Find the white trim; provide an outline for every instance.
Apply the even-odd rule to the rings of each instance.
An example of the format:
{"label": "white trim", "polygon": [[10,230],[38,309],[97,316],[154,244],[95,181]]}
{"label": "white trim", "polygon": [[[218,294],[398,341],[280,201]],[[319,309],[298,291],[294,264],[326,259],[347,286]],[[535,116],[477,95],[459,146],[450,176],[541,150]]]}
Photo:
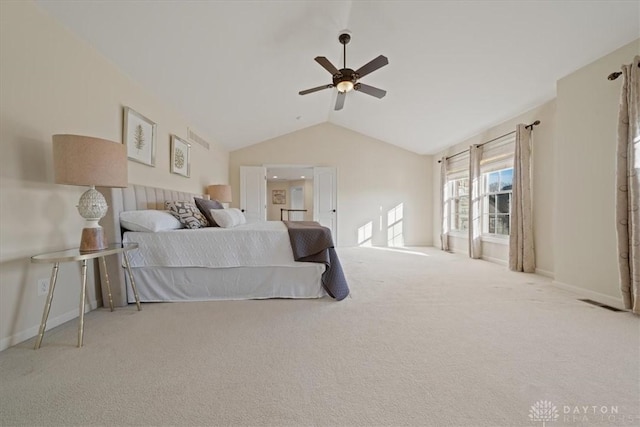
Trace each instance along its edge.
{"label": "white trim", "polygon": [[482,255],[481,258],[483,260],[501,265],[506,266],[508,266],[508,262],[505,260],[497,258],[491,257],[486,256]]}
{"label": "white trim", "polygon": [[450,246],[450,248],[449,252],[452,253],[464,255],[468,255],[468,251],[465,249],[456,249],[455,246],[452,250]]}
{"label": "white trim", "polygon": [[449,236],[457,238],[463,238],[468,240],[468,234],[469,236],[468,230],[453,230],[453,229],[448,232],[448,234]]}
{"label": "white trim", "polygon": [[317,166],[310,164],[263,164],[262,166],[266,168],[296,168],[294,169],[301,168],[313,168]]}
{"label": "white trim", "polygon": [[486,234],[482,234],[484,235],[481,235],[481,240],[482,242],[493,243],[508,246],[509,244],[509,237],[510,236],[506,235],[503,237],[499,237],[499,235]]}
{"label": "white trim", "polygon": [[[19,332],[13,335],[0,340],[0,351],[2,351],[38,335],[40,324]],[[78,309],[74,309],[58,316],[57,317],[48,319],[45,332],[60,325],[76,318],[79,316]],[[95,309],[98,307],[98,302],[95,300],[89,302],[85,309],[85,313]]]}
{"label": "white trim", "polygon": [[538,268],[535,269],[535,274],[541,275],[549,278],[554,279],[555,276],[554,272],[540,269]]}
{"label": "white trim", "polygon": [[571,292],[579,296],[593,300],[625,311],[623,301],[621,298],[617,298],[594,291],[571,285],[554,280],[553,279],[552,285],[564,290]]}

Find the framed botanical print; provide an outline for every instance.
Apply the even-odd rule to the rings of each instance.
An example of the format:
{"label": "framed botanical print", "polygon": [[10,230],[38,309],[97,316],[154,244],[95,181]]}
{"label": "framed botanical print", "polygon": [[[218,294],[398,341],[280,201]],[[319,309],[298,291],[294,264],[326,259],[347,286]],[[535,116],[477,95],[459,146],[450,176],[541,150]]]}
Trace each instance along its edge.
{"label": "framed botanical print", "polygon": [[186,177],[190,177],[190,150],[191,144],[172,134],[171,139],[171,154],[170,158],[171,164],[171,172]]}
{"label": "framed botanical print", "polygon": [[123,136],[123,142],[127,147],[127,151],[128,159],[150,166],[155,166],[156,142],[156,124],[144,116],[129,107],[124,107]]}
{"label": "framed botanical print", "polygon": [[286,190],[272,190],[272,204],[280,204],[278,205],[286,204]]}

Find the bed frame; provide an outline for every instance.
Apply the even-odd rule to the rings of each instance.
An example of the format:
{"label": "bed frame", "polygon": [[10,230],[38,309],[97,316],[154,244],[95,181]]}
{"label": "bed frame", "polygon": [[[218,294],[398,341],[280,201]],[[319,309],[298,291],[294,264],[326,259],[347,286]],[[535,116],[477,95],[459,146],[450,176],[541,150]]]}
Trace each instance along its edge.
{"label": "bed frame", "polygon": [[[131,184],[126,188],[112,188],[98,187],[99,191],[103,194],[109,207],[106,216],[102,219],[101,224],[104,229],[106,240],[110,243],[122,243],[122,231],[119,218],[121,212],[125,211],[150,209],[161,210],[165,209],[165,201],[191,200],[195,197],[209,199],[208,195],[197,194]],[[122,254],[115,256],[105,257],[108,276],[114,304],[118,306],[124,306],[128,304],[127,299],[126,282],[124,274]],[[108,296],[106,288],[103,284],[105,272],[100,264],[100,279],[103,301],[108,301]]]}

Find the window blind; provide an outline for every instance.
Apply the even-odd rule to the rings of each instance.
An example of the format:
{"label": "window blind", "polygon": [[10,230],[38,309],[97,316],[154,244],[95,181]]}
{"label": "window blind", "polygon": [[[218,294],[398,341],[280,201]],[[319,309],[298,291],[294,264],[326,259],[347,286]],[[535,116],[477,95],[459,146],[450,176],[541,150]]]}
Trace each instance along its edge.
{"label": "window blind", "polygon": [[468,177],[469,173],[469,157],[468,152],[467,154],[463,154],[447,160],[447,180],[453,180]]}
{"label": "window blind", "polygon": [[482,158],[480,163],[481,167],[481,173],[485,173],[503,169],[513,167],[513,163],[515,150],[515,135],[508,135],[501,139],[483,146]]}

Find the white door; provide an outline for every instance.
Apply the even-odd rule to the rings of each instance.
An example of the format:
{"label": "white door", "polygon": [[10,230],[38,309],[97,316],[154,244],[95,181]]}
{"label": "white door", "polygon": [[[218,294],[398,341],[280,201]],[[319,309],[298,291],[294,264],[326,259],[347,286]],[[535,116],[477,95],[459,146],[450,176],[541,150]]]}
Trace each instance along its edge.
{"label": "white door", "polygon": [[[290,209],[295,210],[304,210],[304,192],[303,187],[300,186],[290,187],[291,202],[290,205]],[[295,212],[289,212],[289,220],[294,221],[304,221],[304,212],[297,211]]]}
{"label": "white door", "polygon": [[322,225],[330,229],[333,237],[334,245],[337,245],[337,215],[336,211],[337,205],[337,192],[336,169],[332,167],[314,167],[314,188],[313,192],[314,200],[314,212],[313,219]]}
{"label": "white door", "polygon": [[240,166],[240,208],[248,221],[266,221],[266,168],[259,166]]}

